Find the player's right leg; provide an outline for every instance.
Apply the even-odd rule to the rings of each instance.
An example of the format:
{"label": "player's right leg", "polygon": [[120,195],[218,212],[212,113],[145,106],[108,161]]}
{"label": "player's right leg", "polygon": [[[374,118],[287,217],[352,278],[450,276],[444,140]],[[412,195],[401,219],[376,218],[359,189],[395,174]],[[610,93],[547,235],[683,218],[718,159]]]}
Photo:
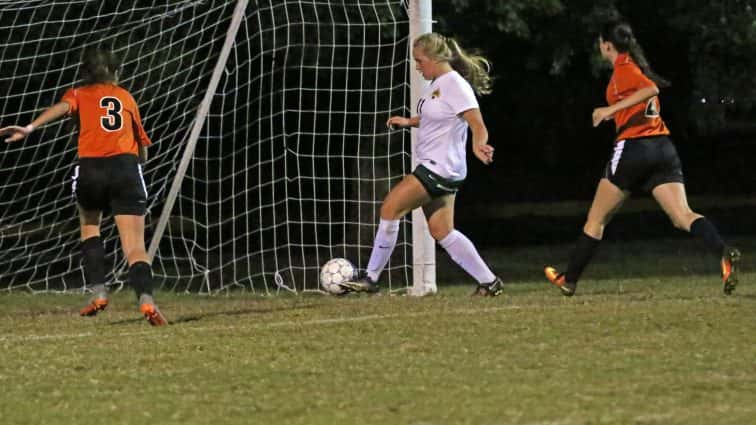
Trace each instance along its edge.
{"label": "player's right leg", "polygon": [[152,326],[167,325],[167,321],[155,304],[153,297],[153,281],[151,261],[146,251],[144,238],[147,197],[147,190],[137,157],[130,155],[119,155],[112,158],[111,167],[113,178],[113,196],[111,200],[111,205],[121,241],[121,245],[129,265],[128,278],[130,284],[134,290],[139,303],[141,312]]}
{"label": "player's right leg", "polygon": [[381,273],[387,264],[396,244],[398,236],[400,219],[410,211],[430,201],[430,195],[415,175],[406,175],[387,195],[382,204],[380,214],[380,220],[371,253],[366,272],[355,279],[340,284],[344,289],[355,292],[378,292],[378,287],[377,283]]}
{"label": "player's right leg", "polygon": [[151,264],[145,248],[144,237],[144,215],[139,215],[120,214],[115,216],[115,221],[118,229],[122,247],[129,265],[128,276],[129,282],[134,290],[139,302],[141,312],[152,326],[157,326],[167,325],[167,321],[155,304],[152,294],[153,284]]}
{"label": "player's right leg", "polygon": [[105,276],[105,255],[103,246],[100,235],[101,210],[86,210],[79,204],[79,215],[80,221],[82,261],[86,285],[90,289],[93,294],[86,306],[80,309],[80,316],[93,316],[107,307],[108,303],[108,293],[105,285],[106,281]]}
{"label": "player's right leg", "polygon": [[544,272],[547,279],[560,289],[561,293],[566,296],[573,296],[576,290],[577,283],[585,268],[593,257],[603,236],[604,228],[611,220],[614,214],[618,211],[625,199],[629,196],[629,192],[623,190],[606,178],[602,178],[599,183],[583,230],[570,254],[566,273],[559,273],[555,267],[545,266]]}

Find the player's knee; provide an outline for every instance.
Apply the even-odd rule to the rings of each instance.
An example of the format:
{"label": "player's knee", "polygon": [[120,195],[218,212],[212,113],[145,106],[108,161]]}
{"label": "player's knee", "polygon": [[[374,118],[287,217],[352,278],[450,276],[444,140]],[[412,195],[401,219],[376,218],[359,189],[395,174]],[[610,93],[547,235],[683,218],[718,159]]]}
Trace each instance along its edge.
{"label": "player's knee", "polygon": [[384,202],[381,206],[380,213],[380,217],[385,220],[396,220],[401,218],[400,212],[395,205],[391,202]]}
{"label": "player's knee", "polygon": [[429,223],[428,228],[429,226],[429,232],[435,241],[440,241],[450,234],[453,230],[453,228],[446,225],[444,225]]}

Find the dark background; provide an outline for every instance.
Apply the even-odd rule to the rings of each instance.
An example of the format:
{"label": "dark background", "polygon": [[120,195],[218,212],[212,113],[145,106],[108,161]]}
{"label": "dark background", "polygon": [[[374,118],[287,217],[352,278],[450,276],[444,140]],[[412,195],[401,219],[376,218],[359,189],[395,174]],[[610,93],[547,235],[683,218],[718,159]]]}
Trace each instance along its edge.
{"label": "dark background", "polygon": [[[604,94],[611,70],[599,60],[597,50],[597,34],[602,22],[611,17],[623,17],[633,26],[636,36],[654,70],[672,82],[672,86],[661,91],[662,116],[670,128],[683,163],[691,206],[716,220],[725,233],[753,233],[752,208],[749,204],[756,182],[750,165],[756,151],[756,65],[756,15],[752,1],[546,1],[454,1],[433,3],[433,15],[438,21],[433,30],[458,38],[464,47],[476,48],[493,62],[494,93],[481,99],[481,107],[496,151],[494,164],[487,168],[472,158],[468,180],[458,199],[458,205],[472,204],[474,208],[458,208],[457,220],[482,243],[546,242],[578,233],[611,148],[615,128],[608,122],[595,129],[591,126],[591,109],[606,104]],[[642,208],[619,216],[614,221],[630,222],[609,227],[608,237],[651,237],[675,234],[665,217],[649,203]],[[556,221],[550,217],[551,203],[567,200],[582,200]],[[523,214],[515,213],[514,203],[536,203]],[[482,219],[500,231],[475,230]],[[647,195],[637,193],[636,198],[647,199]]]}
{"label": "dark background", "polygon": [[[188,279],[188,289],[210,282],[256,282],[282,272],[286,281],[316,280],[320,263],[340,255],[363,267],[369,254],[381,200],[409,167],[409,131],[388,132],[383,124],[389,115],[411,113],[406,78],[416,70],[407,60],[406,11],[401,0],[325,2],[258,0],[251,2],[221,80],[157,256],[156,273],[170,283]],[[673,83],[660,94],[661,111],[680,153],[693,209],[710,217],[727,237],[756,235],[753,214],[755,179],[749,166],[756,149],[756,17],[753,0],[685,1],[541,0],[434,0],[434,30],[458,39],[463,47],[478,50],[493,62],[494,93],[479,100],[496,152],[494,165],[484,167],[470,154],[468,180],[457,198],[456,223],[480,247],[569,242],[578,235],[612,145],[614,131],[610,123],[591,128],[591,110],[605,104],[604,93],[611,69],[597,57],[597,33],[602,21],[620,15],[629,21],[653,68]],[[0,24],[6,37],[0,61],[1,125],[30,122],[38,108],[58,101],[67,87],[77,82],[77,64],[83,48],[98,45],[113,49],[124,58],[123,83],[135,96],[153,141],[145,175],[151,194],[146,233],[149,241],[216,60],[235,4],[230,1],[169,1],[135,0],[129,3],[113,2],[11,4],[0,6]],[[24,145],[9,145],[0,150],[0,249],[5,255],[0,274],[11,287],[38,280],[48,287],[75,286],[80,283],[78,219],[68,192],[68,177],[76,156],[70,119],[37,130]],[[684,235],[641,193],[617,216],[605,235],[609,239],[643,239]],[[394,261],[404,281],[409,275],[409,223],[404,220]],[[102,231],[115,275],[124,270],[114,226],[107,220]],[[236,162],[249,165],[242,172]]]}

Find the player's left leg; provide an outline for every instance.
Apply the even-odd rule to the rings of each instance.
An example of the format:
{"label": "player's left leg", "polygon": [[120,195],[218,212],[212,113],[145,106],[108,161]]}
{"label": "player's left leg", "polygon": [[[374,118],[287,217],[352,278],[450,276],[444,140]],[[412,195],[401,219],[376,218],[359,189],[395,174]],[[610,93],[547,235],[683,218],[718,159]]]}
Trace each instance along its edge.
{"label": "player's left leg", "polygon": [[130,284],[136,292],[140,306],[140,310],[145,316],[151,325],[155,326],[166,325],[167,321],[155,304],[152,295],[153,286],[151,264],[145,248],[144,235],[144,215],[115,215],[115,221],[119,232],[122,248],[129,264],[128,276]]}
{"label": "player's left leg", "polygon": [[681,230],[686,231],[703,240],[710,252],[720,259],[724,294],[731,294],[737,285],[737,267],[740,260],[740,253],[737,249],[726,244],[714,224],[705,217],[691,210],[688,204],[684,183],[671,182],[658,185],[651,191],[654,197],[670,219],[675,227]]}
{"label": "player's left leg", "polygon": [[430,234],[449,254],[453,260],[477,281],[477,287],[473,295],[492,296],[500,295],[502,291],[502,281],[494,274],[483,260],[472,242],[465,235],[454,228],[454,207],[456,195],[450,194],[433,199],[422,207],[427,220]]}
{"label": "player's left leg", "polygon": [[583,272],[595,254],[602,239],[605,228],[630,194],[613,183],[607,178],[602,178],[597,187],[582,234],[578,238],[570,253],[566,273],[560,273],[553,267],[549,266],[545,267],[544,272],[548,280],[559,288],[564,296],[573,296],[576,290],[577,283]]}
{"label": "player's left leg", "polygon": [[85,316],[93,316],[107,307],[108,303],[108,296],[106,287],[105,270],[105,253],[100,234],[101,210],[87,210],[78,205],[79,213],[81,240],[82,262],[86,284],[93,294],[86,306],[80,310],[80,315]]}

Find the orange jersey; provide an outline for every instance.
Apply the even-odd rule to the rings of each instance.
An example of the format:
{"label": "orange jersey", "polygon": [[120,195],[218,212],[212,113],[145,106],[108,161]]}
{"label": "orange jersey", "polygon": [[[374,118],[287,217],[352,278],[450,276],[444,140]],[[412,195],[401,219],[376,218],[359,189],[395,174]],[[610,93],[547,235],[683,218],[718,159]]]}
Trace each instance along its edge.
{"label": "orange jersey", "polygon": [[[644,103],[640,103],[614,113],[614,119],[617,131],[616,141],[621,140],[671,134],[659,114],[660,104],[657,96],[653,96]],[[654,82],[644,75],[641,70],[627,53],[619,54],[614,65],[614,70],[606,91],[607,104],[612,105],[630,96],[640,89],[655,86]]]}
{"label": "orange jersey", "polygon": [[134,99],[128,91],[114,84],[101,83],[84,86],[67,90],[61,101],[70,104],[69,115],[78,115],[79,123],[78,153],[80,158],[91,157],[108,157],[128,153],[138,155],[138,145],[149,146],[151,142],[142,125],[138,108]]}

